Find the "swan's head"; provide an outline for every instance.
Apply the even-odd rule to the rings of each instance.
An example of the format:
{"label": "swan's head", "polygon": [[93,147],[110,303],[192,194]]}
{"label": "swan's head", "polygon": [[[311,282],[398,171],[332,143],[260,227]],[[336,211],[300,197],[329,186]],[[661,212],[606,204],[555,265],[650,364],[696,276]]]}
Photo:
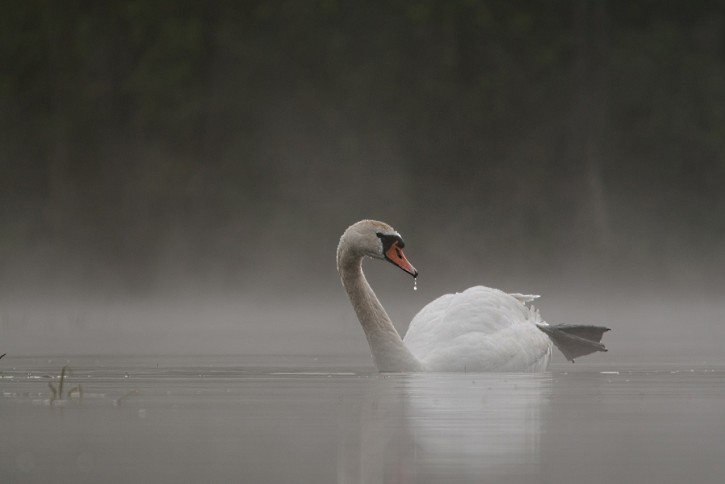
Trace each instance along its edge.
{"label": "swan's head", "polygon": [[345,256],[360,257],[369,257],[388,261],[414,277],[418,276],[418,272],[407,259],[403,252],[405,244],[400,234],[389,225],[382,222],[371,220],[362,220],[349,227],[341,237],[337,252],[338,258],[338,268],[341,263],[341,257]]}

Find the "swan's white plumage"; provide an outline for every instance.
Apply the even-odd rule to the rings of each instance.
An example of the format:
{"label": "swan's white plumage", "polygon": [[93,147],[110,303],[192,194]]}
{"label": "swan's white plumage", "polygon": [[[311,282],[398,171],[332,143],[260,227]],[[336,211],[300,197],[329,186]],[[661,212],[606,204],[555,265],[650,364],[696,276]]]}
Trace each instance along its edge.
{"label": "swan's white plumage", "polygon": [[405,345],[428,371],[544,371],[548,364],[552,347],[550,339],[536,327],[543,323],[536,308],[526,306],[522,301],[531,301],[534,297],[517,294],[511,295],[497,289],[475,286],[460,293],[444,295],[428,304],[414,317],[404,338]]}
{"label": "swan's white plumage", "polygon": [[[414,318],[404,339],[399,334],[364,276],[362,266],[363,258],[386,259],[415,277],[418,273],[401,252],[404,244],[398,233],[390,225],[372,220],[362,220],[349,227],[342,235],[337,250],[337,264],[342,283],[348,295],[368,341],[374,361],[380,371],[408,372],[423,371],[514,371],[529,372],[546,371],[553,347],[552,340],[539,327],[551,328],[542,320],[537,310],[528,304],[539,296],[509,293],[479,285],[460,293],[444,295],[425,306]],[[562,335],[562,344],[576,347],[574,353],[583,355],[575,331],[572,335]],[[605,351],[596,338],[583,346],[595,347],[593,351]]]}

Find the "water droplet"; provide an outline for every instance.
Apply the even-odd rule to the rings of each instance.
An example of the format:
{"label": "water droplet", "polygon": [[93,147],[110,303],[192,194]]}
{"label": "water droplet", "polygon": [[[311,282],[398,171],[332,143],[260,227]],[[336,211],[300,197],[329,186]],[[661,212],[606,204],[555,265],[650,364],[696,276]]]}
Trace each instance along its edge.
{"label": "water droplet", "polygon": [[414,278],[414,291],[417,291],[417,278]]}

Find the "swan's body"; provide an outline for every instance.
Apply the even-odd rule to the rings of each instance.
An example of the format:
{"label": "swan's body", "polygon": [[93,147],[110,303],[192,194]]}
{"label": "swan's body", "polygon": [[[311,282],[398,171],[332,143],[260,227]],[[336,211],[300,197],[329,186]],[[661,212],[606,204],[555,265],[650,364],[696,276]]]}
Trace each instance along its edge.
{"label": "swan's body", "polygon": [[376,221],[364,220],[349,227],[341,237],[337,252],[337,264],[341,279],[365,333],[376,365],[380,371],[544,371],[548,365],[554,343],[569,359],[596,351],[607,351],[598,341],[607,328],[588,326],[550,326],[542,320],[537,310],[525,304],[537,297],[508,293],[481,286],[475,286],[461,293],[444,295],[425,306],[414,318],[403,340],[399,335],[366,279],[362,270],[362,260],[366,257],[388,260],[416,278],[417,272],[404,256],[402,250],[404,244],[399,234],[389,225]]}
{"label": "swan's body", "polygon": [[543,323],[537,310],[524,304],[524,300],[496,289],[480,286],[476,286],[455,294],[447,294],[436,299],[424,307],[413,319],[403,341],[414,356],[430,371],[543,371],[547,368],[552,351],[552,341],[536,326]]}

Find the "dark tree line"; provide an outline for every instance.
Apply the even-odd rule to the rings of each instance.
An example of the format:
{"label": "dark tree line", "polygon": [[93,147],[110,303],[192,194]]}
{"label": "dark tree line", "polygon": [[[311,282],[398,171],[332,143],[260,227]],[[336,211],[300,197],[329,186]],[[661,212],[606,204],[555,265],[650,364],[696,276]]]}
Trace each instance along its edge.
{"label": "dark tree line", "polygon": [[313,253],[319,238],[330,239],[355,219],[368,214],[387,219],[441,243],[452,234],[474,232],[490,253],[519,253],[521,263],[555,263],[579,253],[625,264],[644,257],[655,267],[673,259],[693,262],[714,275],[725,262],[725,5],[717,1],[680,2],[571,0],[551,1],[284,1],[150,2],[142,0],[53,2],[33,0],[5,4],[0,26],[0,258],[11,283],[33,266],[42,276],[55,269],[82,281],[119,272],[122,284],[134,285],[170,268],[196,274],[228,272],[229,277],[262,267],[260,253],[285,253],[286,239]]}

